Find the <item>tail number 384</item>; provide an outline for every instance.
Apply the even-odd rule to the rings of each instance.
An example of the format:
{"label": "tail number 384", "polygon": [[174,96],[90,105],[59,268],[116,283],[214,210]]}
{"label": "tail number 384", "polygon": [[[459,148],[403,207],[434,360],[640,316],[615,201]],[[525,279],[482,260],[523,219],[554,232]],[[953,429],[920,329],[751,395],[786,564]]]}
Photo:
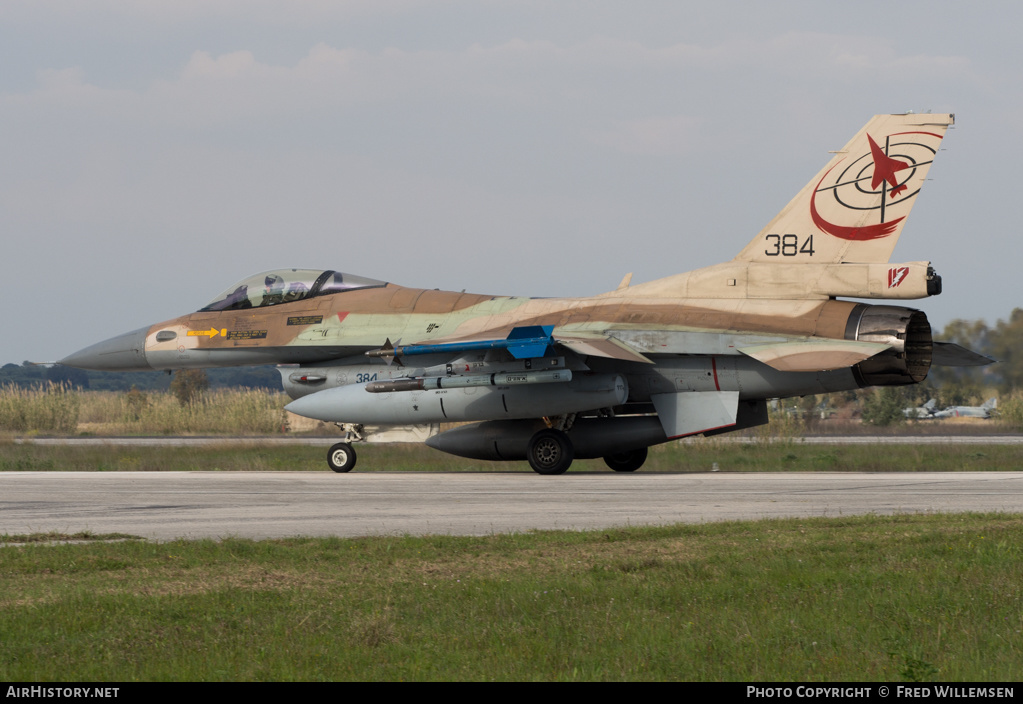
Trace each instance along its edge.
{"label": "tail number 384", "polygon": [[783,235],[773,234],[768,234],[766,237],[768,247],[765,251],[765,255],[770,256],[796,256],[800,254],[805,254],[812,257],[814,253],[813,239],[813,235],[810,235],[801,241],[796,234],[787,234]]}

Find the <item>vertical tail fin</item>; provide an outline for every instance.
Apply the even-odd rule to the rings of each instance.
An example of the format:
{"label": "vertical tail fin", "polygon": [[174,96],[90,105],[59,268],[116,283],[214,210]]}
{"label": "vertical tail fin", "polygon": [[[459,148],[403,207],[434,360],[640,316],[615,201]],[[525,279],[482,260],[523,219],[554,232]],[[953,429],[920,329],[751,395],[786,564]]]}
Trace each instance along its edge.
{"label": "vertical tail fin", "polygon": [[739,261],[799,263],[884,263],[888,261],[946,131],[954,122],[954,115],[947,114],[876,115],[799,193],[735,259]]}

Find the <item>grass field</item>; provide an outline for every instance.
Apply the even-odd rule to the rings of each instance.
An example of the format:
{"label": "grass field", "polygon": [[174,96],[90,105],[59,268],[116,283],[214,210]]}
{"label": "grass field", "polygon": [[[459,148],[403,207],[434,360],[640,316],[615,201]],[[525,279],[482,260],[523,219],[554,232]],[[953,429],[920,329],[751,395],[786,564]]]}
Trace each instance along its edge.
{"label": "grass field", "polygon": [[[1023,469],[1023,445],[886,445],[882,448],[866,445],[810,445],[795,441],[744,443],[708,439],[689,442],[674,442],[650,448],[650,455],[641,472],[704,472],[716,467],[721,472],[750,471],[1012,471]],[[290,471],[326,471],[326,450],[335,439],[324,438],[321,446],[251,444],[171,447],[102,445],[76,446],[18,444],[11,440],[0,440],[0,471]],[[378,445],[358,445],[359,461],[355,471],[531,471],[526,462],[486,462],[453,457],[417,444]],[[570,471],[610,471],[601,460],[576,461]]]}
{"label": "grass field", "polygon": [[934,515],[766,521],[573,533],[557,532],[481,537],[423,537],[150,543],[134,541],[0,547],[0,681],[253,680],[692,680],[715,681],[1017,681],[1023,652],[1023,515]]}
{"label": "grass field", "polygon": [[[124,536],[0,535],[0,656],[0,681],[486,680],[897,681],[1016,681],[1023,656],[1023,515],[966,514],[790,520],[474,537],[416,537],[146,542]],[[1023,468],[1023,448],[994,445],[815,446],[794,441],[738,443],[707,440],[654,447],[643,472],[766,471],[997,471]],[[56,446],[14,443],[0,440],[0,470],[157,471],[326,470],[324,446],[219,445],[187,447]],[[489,463],[458,459],[415,445],[362,445],[358,471],[531,471],[525,463]],[[600,461],[576,462],[572,471],[608,471]]]}

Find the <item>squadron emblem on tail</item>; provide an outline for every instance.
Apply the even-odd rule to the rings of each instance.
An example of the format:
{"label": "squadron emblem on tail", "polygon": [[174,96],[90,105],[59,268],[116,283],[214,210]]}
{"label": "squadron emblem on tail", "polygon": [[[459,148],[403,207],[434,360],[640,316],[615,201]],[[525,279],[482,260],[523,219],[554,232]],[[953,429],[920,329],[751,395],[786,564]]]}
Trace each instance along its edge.
{"label": "squadron emblem on tail", "polygon": [[[845,240],[866,241],[891,235],[905,218],[905,213],[893,218],[893,209],[904,203],[906,211],[921,188],[915,178],[917,170],[930,165],[942,138],[940,134],[920,131],[896,133],[885,138],[883,148],[868,134],[869,153],[864,153],[837,171],[834,179],[829,179],[830,174],[844,164],[844,160],[828,170],[817,184],[810,202],[810,211],[814,224],[823,232]],[[820,214],[817,204],[817,196],[831,198],[840,207],[853,211],[851,219],[858,219],[869,212],[878,222],[851,226],[846,226],[829,221]],[[908,192],[910,183],[915,183],[915,190]],[[895,214],[902,213],[904,209],[896,209]],[[842,213],[847,219],[850,214]],[[870,187],[865,186],[869,179]]]}

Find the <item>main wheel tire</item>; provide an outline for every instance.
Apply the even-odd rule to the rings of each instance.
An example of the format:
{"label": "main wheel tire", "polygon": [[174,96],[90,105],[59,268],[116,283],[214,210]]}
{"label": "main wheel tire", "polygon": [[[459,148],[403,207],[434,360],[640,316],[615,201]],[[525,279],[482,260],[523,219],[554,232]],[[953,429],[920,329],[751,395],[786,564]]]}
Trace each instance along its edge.
{"label": "main wheel tire", "polygon": [[533,435],[529,442],[527,453],[527,458],[533,470],[542,475],[556,475],[561,474],[568,470],[574,458],[574,451],[571,441],[565,433],[554,429],[543,429]]}
{"label": "main wheel tire", "polygon": [[347,443],[339,443],[332,446],[329,451],[327,461],[331,470],[338,473],[345,473],[350,471],[354,468],[357,458],[356,454],[351,444]]}
{"label": "main wheel tire", "polygon": [[603,458],[606,465],[616,472],[633,472],[639,469],[643,465],[647,458],[648,454],[648,450],[646,447],[622,452],[606,456]]}

